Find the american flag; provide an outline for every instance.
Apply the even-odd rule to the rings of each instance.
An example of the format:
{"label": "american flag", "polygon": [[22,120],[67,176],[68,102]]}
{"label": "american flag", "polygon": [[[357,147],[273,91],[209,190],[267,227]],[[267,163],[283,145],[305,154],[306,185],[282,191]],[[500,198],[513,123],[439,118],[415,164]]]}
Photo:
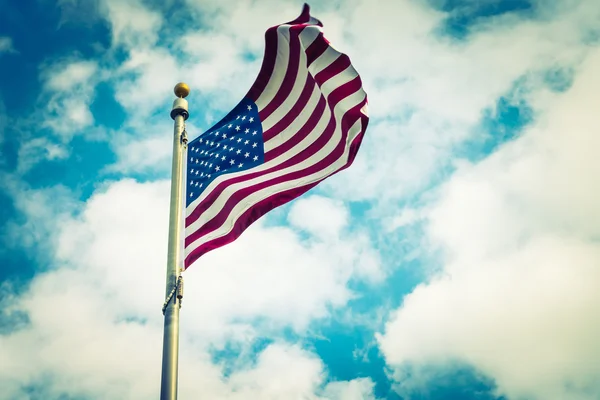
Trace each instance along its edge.
{"label": "american flag", "polygon": [[352,164],[367,126],[367,97],[358,74],[351,64],[349,58],[332,47],[324,36],[321,22],[310,15],[309,8],[306,4],[302,13],[296,20],[272,27],[265,34],[266,47],[262,67],[255,82],[243,100],[222,120],[188,144],[187,160],[184,267],[188,267],[203,254],[233,241],[251,224],[267,212],[301,195],[328,177]]}

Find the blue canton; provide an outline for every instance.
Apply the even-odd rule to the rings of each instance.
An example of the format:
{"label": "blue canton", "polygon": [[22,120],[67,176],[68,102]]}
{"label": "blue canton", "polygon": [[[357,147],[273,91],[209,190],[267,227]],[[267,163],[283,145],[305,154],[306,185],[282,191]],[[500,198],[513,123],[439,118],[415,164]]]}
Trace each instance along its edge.
{"label": "blue canton", "polygon": [[242,171],[258,166],[264,162],[264,150],[262,126],[259,119],[257,107],[254,102],[245,98],[224,118],[210,129],[188,143],[187,162],[186,206],[193,202],[214,179],[221,175]]}

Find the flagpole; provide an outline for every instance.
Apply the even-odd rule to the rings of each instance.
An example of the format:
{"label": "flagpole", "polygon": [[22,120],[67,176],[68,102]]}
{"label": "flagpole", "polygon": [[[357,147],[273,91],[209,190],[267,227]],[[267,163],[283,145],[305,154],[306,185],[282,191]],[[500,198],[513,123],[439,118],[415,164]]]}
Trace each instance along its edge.
{"label": "flagpole", "polygon": [[185,142],[185,121],[188,117],[188,103],[185,99],[189,93],[189,86],[184,83],[178,83],[174,90],[176,97],[170,114],[174,122],[173,149],[171,183],[169,229],[167,265],[166,284],[166,299],[163,306],[164,322],[161,386],[160,400],[177,400],[178,372],[179,332],[179,312],[181,304],[182,291],[181,272],[181,241],[182,196],[183,166],[182,162]]}

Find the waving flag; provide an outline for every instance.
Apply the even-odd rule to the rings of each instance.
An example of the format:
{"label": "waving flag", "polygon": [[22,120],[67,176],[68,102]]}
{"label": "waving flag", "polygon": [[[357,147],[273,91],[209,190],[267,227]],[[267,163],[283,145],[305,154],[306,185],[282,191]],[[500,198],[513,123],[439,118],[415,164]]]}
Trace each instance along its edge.
{"label": "waving flag", "polygon": [[265,34],[266,48],[262,66],[258,76],[245,98],[222,120],[188,144],[187,162],[185,228],[185,268],[189,266],[204,253],[233,241],[253,222],[269,211],[301,195],[326,178],[352,164],[367,126],[367,97],[358,74],[351,64],[349,58],[332,47],[323,35],[321,22],[310,16],[309,7],[305,5],[302,14],[296,20],[269,28]]}

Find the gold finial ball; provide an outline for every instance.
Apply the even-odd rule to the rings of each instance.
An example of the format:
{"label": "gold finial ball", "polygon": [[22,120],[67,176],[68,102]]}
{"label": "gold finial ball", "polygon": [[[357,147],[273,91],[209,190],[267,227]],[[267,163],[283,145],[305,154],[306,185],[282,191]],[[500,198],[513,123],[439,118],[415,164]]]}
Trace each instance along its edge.
{"label": "gold finial ball", "polygon": [[190,88],[189,87],[186,83],[180,82],[175,86],[174,91],[174,92],[177,97],[184,98],[188,96],[190,92]]}

